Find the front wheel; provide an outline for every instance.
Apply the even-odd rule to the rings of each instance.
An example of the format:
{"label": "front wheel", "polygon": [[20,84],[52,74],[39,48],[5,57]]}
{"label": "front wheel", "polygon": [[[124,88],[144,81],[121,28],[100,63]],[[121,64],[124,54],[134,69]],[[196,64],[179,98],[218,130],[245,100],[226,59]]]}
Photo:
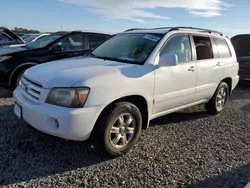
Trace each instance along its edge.
{"label": "front wheel", "polygon": [[222,82],[217,89],[215,93],[211,99],[206,105],[205,103],[205,107],[208,113],[213,114],[219,114],[224,108],[228,100],[229,92],[229,88],[227,84],[228,83]]}
{"label": "front wheel", "polygon": [[25,71],[21,71],[18,75],[16,81],[16,86],[18,86],[19,85],[24,72]]}
{"label": "front wheel", "polygon": [[135,145],[139,138],[141,132],[142,124],[142,116],[139,109],[135,105],[131,103],[125,102],[117,103],[108,115],[102,119],[102,125],[99,126],[100,139],[99,142],[108,153],[112,156],[120,156],[125,154]]}
{"label": "front wheel", "polygon": [[20,83],[22,77],[25,71],[24,69],[23,71],[19,72],[14,83],[14,88],[16,88]]}

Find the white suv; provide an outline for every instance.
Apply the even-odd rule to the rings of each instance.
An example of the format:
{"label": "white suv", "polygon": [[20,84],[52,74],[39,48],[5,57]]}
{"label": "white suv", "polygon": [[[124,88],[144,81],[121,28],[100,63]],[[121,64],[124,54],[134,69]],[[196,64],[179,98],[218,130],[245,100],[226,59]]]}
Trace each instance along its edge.
{"label": "white suv", "polygon": [[14,92],[15,105],[14,110],[16,115],[35,128],[45,133],[67,139],[81,141],[88,139],[91,135],[97,135],[96,140],[110,154],[115,156],[122,155],[129,151],[140,137],[141,129],[148,127],[150,120],[185,108],[204,103],[207,111],[212,114],[217,114],[222,111],[232,91],[236,86],[239,80],[238,71],[238,65],[233,47],[229,39],[221,33],[197,28],[175,27],[177,28],[131,29],[118,34],[98,47],[87,57],[72,58],[44,64],[30,68],[25,72],[20,84]]}

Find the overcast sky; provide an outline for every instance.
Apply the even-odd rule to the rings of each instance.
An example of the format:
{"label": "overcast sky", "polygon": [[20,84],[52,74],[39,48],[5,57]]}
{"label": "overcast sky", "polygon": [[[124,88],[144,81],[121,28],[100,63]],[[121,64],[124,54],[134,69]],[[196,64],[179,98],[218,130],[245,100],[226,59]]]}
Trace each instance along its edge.
{"label": "overcast sky", "polygon": [[9,28],[18,27],[22,27],[30,29],[37,29],[41,31],[75,30],[84,29],[118,32],[125,30],[129,28],[140,27],[148,28],[152,27],[173,26],[190,26],[207,28],[221,31],[231,36],[241,33],[250,33],[250,0],[1,0],[0,5],[0,24]]}

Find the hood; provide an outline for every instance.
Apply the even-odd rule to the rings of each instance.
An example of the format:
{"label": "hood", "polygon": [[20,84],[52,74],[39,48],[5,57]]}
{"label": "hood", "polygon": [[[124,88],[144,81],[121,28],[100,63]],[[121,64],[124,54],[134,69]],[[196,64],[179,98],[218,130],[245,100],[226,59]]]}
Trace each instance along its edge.
{"label": "hood", "polygon": [[16,41],[20,43],[25,43],[25,41],[20,37],[12,31],[4,27],[0,27],[0,32],[2,32],[6,34],[10,37],[15,41]]}
{"label": "hood", "polygon": [[27,51],[28,49],[20,47],[3,47],[5,48],[0,48],[0,56],[6,55],[10,55],[10,54],[18,52]]}
{"label": "hood", "polygon": [[44,88],[61,87],[84,86],[88,86],[102,82],[113,82],[120,81],[124,80],[124,77],[134,76],[133,72],[140,74],[144,74],[136,69],[143,66],[138,65],[123,63],[88,57],[77,57],[79,58],[74,58],[55,61],[38,65],[27,70],[24,74],[29,78],[43,85]]}

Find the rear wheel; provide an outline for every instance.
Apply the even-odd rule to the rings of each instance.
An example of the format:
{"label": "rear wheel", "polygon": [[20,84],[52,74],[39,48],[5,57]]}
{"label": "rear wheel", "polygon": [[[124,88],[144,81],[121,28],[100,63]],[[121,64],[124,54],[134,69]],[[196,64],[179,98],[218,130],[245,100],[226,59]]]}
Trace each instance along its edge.
{"label": "rear wheel", "polygon": [[121,102],[116,104],[109,114],[101,120],[102,124],[100,124],[98,132],[100,137],[99,138],[98,143],[107,151],[109,155],[114,156],[120,156],[125,154],[135,145],[139,138],[141,132],[142,124],[142,116],[139,110],[136,106],[131,103],[125,102]]}
{"label": "rear wheel", "polygon": [[215,93],[211,99],[205,106],[206,110],[211,114],[219,114],[224,108],[227,102],[229,94],[229,89],[228,85],[224,82],[221,82]]}

